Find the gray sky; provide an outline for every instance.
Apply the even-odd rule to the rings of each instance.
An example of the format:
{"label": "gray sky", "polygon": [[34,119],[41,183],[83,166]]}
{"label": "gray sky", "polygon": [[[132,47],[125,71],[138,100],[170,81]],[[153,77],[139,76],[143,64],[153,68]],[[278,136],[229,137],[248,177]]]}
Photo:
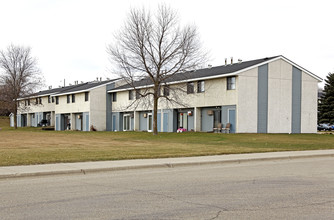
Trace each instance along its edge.
{"label": "gray sky", "polygon": [[[333,0],[304,1],[300,0],[251,0],[240,0],[236,1],[228,0],[210,0],[204,1],[182,0],[163,1],[179,12],[181,23],[197,24],[204,47],[210,52],[211,59],[209,63],[215,66],[224,64],[224,59],[233,57],[236,62],[240,57],[243,61],[278,55],[282,55],[324,79],[329,72],[334,72],[334,23],[333,12],[334,4]],[[160,1],[154,0],[39,0],[0,0],[0,18],[1,22],[0,43],[0,49],[5,49],[10,43],[32,47],[33,56],[37,57],[47,85],[55,87],[63,84],[63,79],[67,79],[65,84],[72,83],[76,80],[83,81],[90,81],[100,77],[113,77],[108,70],[110,65],[106,51],[106,47],[112,40],[113,33],[119,29],[124,22],[131,7],[140,7],[144,6],[155,10]]]}

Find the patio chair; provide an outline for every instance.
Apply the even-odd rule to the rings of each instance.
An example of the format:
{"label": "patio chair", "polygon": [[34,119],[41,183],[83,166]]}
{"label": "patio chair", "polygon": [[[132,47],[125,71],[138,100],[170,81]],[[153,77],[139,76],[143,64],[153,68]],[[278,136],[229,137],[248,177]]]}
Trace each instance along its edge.
{"label": "patio chair", "polygon": [[222,132],[222,124],[220,123],[218,123],[217,128],[213,128],[214,132]]}
{"label": "patio chair", "polygon": [[230,123],[227,123],[225,128],[222,128],[222,131],[224,131],[224,133],[228,133],[226,132],[230,133],[230,129],[231,125]]}

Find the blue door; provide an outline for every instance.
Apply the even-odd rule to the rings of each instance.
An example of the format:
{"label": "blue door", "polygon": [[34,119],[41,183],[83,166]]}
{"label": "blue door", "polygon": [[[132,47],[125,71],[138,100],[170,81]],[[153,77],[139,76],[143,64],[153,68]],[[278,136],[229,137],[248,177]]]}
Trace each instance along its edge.
{"label": "blue door", "polygon": [[168,113],[163,113],[163,130],[164,132],[168,132]]}
{"label": "blue door", "polygon": [[112,118],[112,130],[115,131],[116,129],[116,115],[113,115]]}
{"label": "blue door", "polygon": [[87,113],[86,118],[86,131],[90,131],[89,124],[89,116]]}
{"label": "blue door", "polygon": [[157,113],[157,128],[158,132],[161,132],[161,113]]}
{"label": "blue door", "polygon": [[57,114],[56,117],[55,130],[60,131],[61,130],[60,127],[60,115]]}
{"label": "blue door", "polygon": [[231,125],[230,129],[230,133],[235,133],[236,125],[236,116],[235,109],[229,109],[228,111],[229,115],[228,113],[229,117],[229,122]]}

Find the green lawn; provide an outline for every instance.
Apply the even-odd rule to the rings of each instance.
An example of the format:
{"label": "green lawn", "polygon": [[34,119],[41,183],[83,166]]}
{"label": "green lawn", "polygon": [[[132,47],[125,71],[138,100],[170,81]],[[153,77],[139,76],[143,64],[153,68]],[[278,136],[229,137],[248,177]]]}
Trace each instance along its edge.
{"label": "green lawn", "polygon": [[334,136],[330,134],[233,134],[198,133],[193,132],[183,133],[161,133],[157,136],[153,136],[151,133],[143,132],[88,132],[66,131],[44,131],[39,128],[20,128],[16,130],[8,127],[9,119],[2,117],[0,120],[0,141],[0,166],[69,162],[111,160],[172,157],[210,155],[280,151],[310,150],[327,149],[334,149]]}

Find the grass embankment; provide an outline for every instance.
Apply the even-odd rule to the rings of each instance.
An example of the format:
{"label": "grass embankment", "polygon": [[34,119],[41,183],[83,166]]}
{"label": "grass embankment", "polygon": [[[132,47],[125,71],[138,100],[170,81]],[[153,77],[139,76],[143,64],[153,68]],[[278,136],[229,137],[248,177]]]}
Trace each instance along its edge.
{"label": "grass embankment", "polygon": [[144,132],[88,132],[66,131],[44,131],[39,128],[20,128],[16,130],[9,128],[9,118],[0,118],[0,126],[2,129],[0,132],[0,166],[69,162],[88,161],[111,160],[172,157],[210,155],[280,151],[308,150],[325,149],[334,149],[334,135],[304,134],[230,134],[196,133],[192,132],[179,134],[177,133],[161,133],[157,136],[154,136],[150,133]]}

